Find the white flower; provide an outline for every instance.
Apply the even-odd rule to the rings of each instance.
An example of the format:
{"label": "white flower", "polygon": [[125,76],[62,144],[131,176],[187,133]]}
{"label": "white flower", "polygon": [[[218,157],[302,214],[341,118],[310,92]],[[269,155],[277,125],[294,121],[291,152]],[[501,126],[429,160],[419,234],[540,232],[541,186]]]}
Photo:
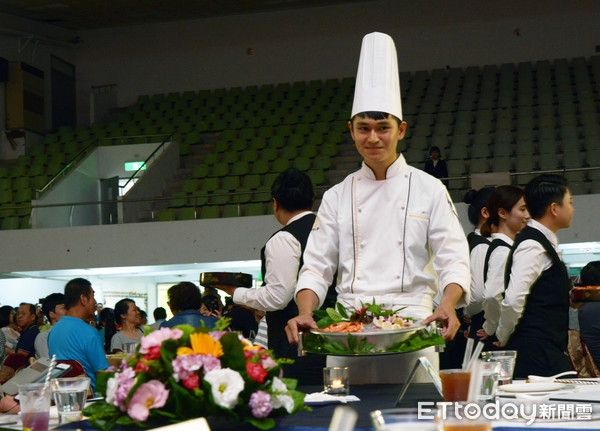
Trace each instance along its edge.
{"label": "white flower", "polygon": [[111,377],[113,378],[108,379],[107,383],[106,396],[106,401],[108,404],[117,405],[116,402],[116,392],[119,386],[119,382],[117,378],[115,377]]}
{"label": "white flower", "polygon": [[284,382],[280,379],[274,376],[272,386],[272,398],[271,403],[274,409],[284,407],[289,414],[291,414],[294,407],[294,402],[292,398],[288,395],[288,389]]}
{"label": "white flower", "polygon": [[273,396],[271,402],[273,408],[275,409],[279,408],[283,406],[286,410],[288,414],[291,414],[293,410],[294,406],[294,402],[291,396],[287,395],[276,395],[278,396]]}
{"label": "white flower", "polygon": [[274,376],[272,386],[272,391],[275,395],[279,393],[284,394],[288,392],[287,386],[285,384],[282,380]]}
{"label": "white flower", "polygon": [[204,379],[211,384],[213,398],[216,404],[226,408],[231,409],[237,405],[238,401],[238,396],[244,388],[244,380],[238,372],[228,368],[213,370],[207,373],[204,377]]}

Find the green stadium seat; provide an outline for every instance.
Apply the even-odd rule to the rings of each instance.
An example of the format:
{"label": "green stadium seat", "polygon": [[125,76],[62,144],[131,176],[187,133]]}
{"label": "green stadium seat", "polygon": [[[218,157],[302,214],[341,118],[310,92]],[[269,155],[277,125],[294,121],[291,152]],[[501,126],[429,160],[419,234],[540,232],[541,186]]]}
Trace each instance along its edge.
{"label": "green stadium seat", "polygon": [[229,165],[226,163],[216,163],[212,168],[210,175],[214,177],[223,177],[229,174]]}
{"label": "green stadium seat", "polygon": [[273,172],[266,174],[263,179],[262,186],[263,189],[268,189],[270,190],[275,180],[279,174],[274,172]]}
{"label": "green stadium seat", "polygon": [[220,217],[220,210],[219,206],[204,206],[201,211],[200,216],[201,219],[218,218]]}
{"label": "green stadium seat", "polygon": [[261,158],[262,159],[257,160],[253,162],[251,172],[254,174],[263,174],[269,171],[270,167],[269,165],[269,161]]}
{"label": "green stadium seat", "polygon": [[313,168],[319,170],[327,170],[331,168],[332,164],[332,162],[331,157],[324,155],[317,155],[313,160],[312,165],[313,163]]}
{"label": "green stadium seat", "polygon": [[235,175],[240,176],[248,174],[249,170],[249,166],[248,161],[244,160],[242,160],[234,163],[231,170],[231,175]]}
{"label": "green stadium seat", "polygon": [[7,217],[2,220],[2,227],[1,225],[2,230],[14,230],[19,229],[19,217],[13,216],[9,217]]}
{"label": "green stadium seat", "polygon": [[23,177],[19,177],[14,180],[13,185],[13,189],[16,191],[28,188],[30,187],[30,182],[29,177],[25,176]]}
{"label": "green stadium seat", "polygon": [[199,190],[199,180],[195,178],[193,178],[185,181],[182,185],[182,192],[188,194],[192,194]]}
{"label": "green stadium seat", "polygon": [[325,183],[325,179],[324,172],[320,170],[310,170],[306,173],[310,178],[313,186],[317,186],[321,185]]}
{"label": "green stadium seat", "polygon": [[260,157],[262,160],[269,161],[275,160],[278,156],[278,152],[276,148],[270,147],[269,147],[262,149]]}
{"label": "green stadium seat", "polygon": [[224,178],[223,177],[222,185],[222,189],[226,190],[227,191],[235,191],[240,188],[240,180],[239,176],[228,176]]}
{"label": "green stadium seat", "polygon": [[229,191],[221,188],[216,190],[210,195],[209,196],[209,203],[212,205],[223,205],[229,203],[230,199]]}
{"label": "green stadium seat", "polygon": [[180,208],[188,205],[188,199],[184,196],[177,196],[172,198],[169,202],[168,207],[171,208]]}
{"label": "green stadium seat", "polygon": [[236,217],[240,216],[240,212],[239,214],[240,209],[239,205],[226,205],[223,210],[223,218]]}
{"label": "green stadium seat", "polygon": [[219,178],[215,177],[210,177],[212,178],[205,178],[202,182],[201,190],[204,192],[212,192],[218,189],[219,187]]}
{"label": "green stadium seat", "polygon": [[300,157],[295,158],[293,161],[293,166],[297,169],[304,172],[305,171],[309,170],[311,167],[311,161],[309,158],[300,156]]}
{"label": "green stadium seat", "polygon": [[287,159],[280,158],[275,160],[274,159],[272,169],[273,171],[278,173],[282,172],[290,167],[290,161]]}
{"label": "green stadium seat", "polygon": [[287,146],[281,149],[281,157],[288,160],[292,160],[297,157],[297,152],[296,147],[292,146]]}
{"label": "green stadium seat", "polygon": [[239,161],[239,157],[238,153],[233,151],[229,151],[229,152],[222,153],[222,155],[221,162],[230,165],[235,163]]}
{"label": "green stadium seat", "polygon": [[247,206],[245,214],[247,216],[261,216],[265,214],[264,209],[264,205],[261,203],[252,203]]}
{"label": "green stadium seat", "polygon": [[180,208],[177,214],[177,220],[191,220],[196,219],[196,208],[190,207],[186,207],[184,208]]}
{"label": "green stadium seat", "polygon": [[176,218],[176,214],[174,209],[163,209],[165,210],[160,210],[157,215],[157,221],[174,221]]}

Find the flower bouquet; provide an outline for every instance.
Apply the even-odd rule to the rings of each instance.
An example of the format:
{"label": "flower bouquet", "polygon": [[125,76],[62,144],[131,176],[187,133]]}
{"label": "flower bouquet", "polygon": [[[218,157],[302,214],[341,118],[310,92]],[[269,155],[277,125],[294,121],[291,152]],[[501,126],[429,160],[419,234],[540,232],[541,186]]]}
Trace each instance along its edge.
{"label": "flower bouquet", "polygon": [[280,363],[290,363],[290,359],[275,359],[270,351],[254,345],[238,333],[225,331],[230,319],[223,318],[217,322],[215,332],[205,327],[193,328],[185,324],[171,329],[147,330],[135,355],[124,359],[119,367],[112,367],[98,374],[96,389],[105,399],[92,404],[83,411],[93,426],[104,431],[108,431],[117,426],[123,427],[135,425],[148,427],[147,421],[158,425],[167,422],[178,422],[202,416],[228,416],[266,430],[274,427],[276,416],[293,414],[303,409],[304,394],[295,390],[297,380],[282,378]]}

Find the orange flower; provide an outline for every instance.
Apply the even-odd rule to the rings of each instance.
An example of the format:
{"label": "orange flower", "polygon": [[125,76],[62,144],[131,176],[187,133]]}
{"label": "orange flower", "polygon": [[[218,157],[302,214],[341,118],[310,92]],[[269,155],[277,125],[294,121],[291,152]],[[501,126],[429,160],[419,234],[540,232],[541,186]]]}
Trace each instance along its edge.
{"label": "orange flower", "polygon": [[220,342],[214,340],[214,338],[207,334],[203,333],[195,333],[190,335],[191,348],[187,347],[182,347],[178,348],[177,353],[178,356],[184,355],[195,354],[212,355],[218,358],[223,355],[222,346]]}

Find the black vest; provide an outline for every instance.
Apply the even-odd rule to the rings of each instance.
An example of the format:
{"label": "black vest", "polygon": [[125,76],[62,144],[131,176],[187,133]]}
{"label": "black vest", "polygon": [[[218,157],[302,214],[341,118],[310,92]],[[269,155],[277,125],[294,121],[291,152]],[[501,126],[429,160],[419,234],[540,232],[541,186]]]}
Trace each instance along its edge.
{"label": "black vest", "polygon": [[531,287],[527,296],[523,313],[507,345],[508,348],[512,342],[533,338],[558,347],[563,351],[567,351],[568,333],[569,295],[571,285],[566,268],[551,244],[541,231],[528,226],[517,235],[507,261],[505,277],[505,289],[508,285],[513,259],[514,250],[525,240],[534,240],[540,243],[551,258],[553,262],[552,266],[543,272]]}
{"label": "black vest", "polygon": [[467,235],[467,239],[469,247],[469,251],[471,252],[476,246],[483,244],[490,244],[490,241],[486,238],[474,232],[472,232]]}
{"label": "black vest", "polygon": [[489,260],[494,250],[499,247],[505,247],[509,249],[512,247],[507,243],[501,239],[495,238],[491,243],[487,251],[484,261],[484,270],[483,268],[484,284],[487,280],[488,271],[489,265]]}
{"label": "black vest", "polygon": [[[266,313],[267,324],[268,328],[268,341],[269,349],[273,350],[278,357],[282,357],[293,358],[297,357],[297,347],[289,344],[285,330],[287,321],[298,315],[298,309],[295,301],[292,299],[282,310],[272,311]],[[274,235],[283,231],[288,232],[294,236],[300,243],[302,252],[298,268],[300,269],[303,264],[303,255],[309,235],[316,218],[316,214],[308,214],[289,224],[278,231]],[[265,278],[266,273],[265,250],[265,246],[261,250],[261,258],[262,264],[261,269],[263,281],[263,286],[269,282]],[[330,287],[325,305],[323,306],[331,306],[331,293],[335,293],[335,289]]]}

